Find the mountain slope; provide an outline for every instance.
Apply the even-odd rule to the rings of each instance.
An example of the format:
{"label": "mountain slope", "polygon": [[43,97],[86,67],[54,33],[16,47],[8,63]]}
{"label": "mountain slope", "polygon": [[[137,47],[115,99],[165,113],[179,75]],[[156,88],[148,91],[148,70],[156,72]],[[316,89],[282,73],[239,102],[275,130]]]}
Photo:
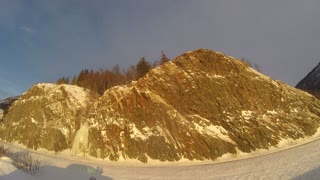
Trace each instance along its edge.
{"label": "mountain slope", "polygon": [[320,96],[320,62],[311,72],[307,74],[307,76],[300,81],[296,86],[296,88],[306,91],[312,94],[318,98],[319,100]]}
{"label": "mountain slope", "polygon": [[195,159],[213,159],[225,153],[235,153],[237,149],[247,153],[258,148],[267,148],[275,145],[283,138],[298,138],[315,133],[319,123],[319,102],[309,95],[260,74],[239,61],[223,54],[201,49],[181,55],[171,62],[153,70],[137,82],[125,87],[118,87],[107,90],[96,104],[97,115],[95,118],[99,123],[97,132],[102,131],[107,132],[104,136],[110,138],[106,141],[95,143],[100,145],[104,142],[106,149],[111,149],[107,155],[113,159],[123,155],[132,158],[146,159],[148,155],[151,159],[170,160],[178,160],[182,158]]}
{"label": "mountain slope", "polygon": [[[20,138],[19,141],[31,147],[35,147],[36,142],[31,142],[25,137],[26,123],[36,121],[38,130],[31,133],[40,132],[38,136],[43,137],[47,127],[42,121],[50,121],[55,126],[50,126],[56,134],[60,134],[58,142],[65,142],[64,144],[58,143],[51,148],[51,150],[59,150],[70,148],[74,155],[85,153],[100,158],[106,158],[111,160],[128,159],[137,159],[143,162],[153,159],[164,161],[177,161],[183,159],[194,160],[215,159],[227,153],[252,152],[258,148],[267,149],[272,146],[276,146],[281,140],[290,138],[295,139],[313,135],[319,126],[320,102],[308,94],[258,73],[240,61],[221,53],[203,49],[188,52],[163,65],[152,70],[144,77],[128,85],[114,87],[106,91],[103,96],[89,104],[78,105],[72,104],[67,100],[74,96],[69,93],[58,93],[54,95],[42,92],[43,87],[36,86],[30,90],[18,101],[13,105],[1,127],[1,138],[10,141],[15,141]],[[36,101],[38,109],[34,111],[26,109],[33,103],[32,98],[40,96],[46,101]],[[55,105],[55,101],[66,106],[51,111],[47,104]],[[71,113],[77,105],[83,113],[77,119],[75,114]],[[37,147],[49,148],[44,143],[38,143]],[[58,90],[62,86],[46,84]],[[88,92],[84,99],[92,99],[92,95]],[[56,136],[49,135],[54,140],[58,140]],[[78,121],[79,127],[72,126]],[[64,128],[69,130],[64,132]]]}
{"label": "mountain slope", "polygon": [[27,92],[21,96],[19,100],[14,103],[6,116],[1,128],[0,136],[3,140],[20,142],[30,148],[44,148],[51,150],[59,151],[71,147],[72,142],[76,132],[80,127],[81,122],[83,115],[82,111],[86,106],[86,101],[88,101],[89,92],[82,88],[69,85],[61,85],[45,84],[36,84]]}

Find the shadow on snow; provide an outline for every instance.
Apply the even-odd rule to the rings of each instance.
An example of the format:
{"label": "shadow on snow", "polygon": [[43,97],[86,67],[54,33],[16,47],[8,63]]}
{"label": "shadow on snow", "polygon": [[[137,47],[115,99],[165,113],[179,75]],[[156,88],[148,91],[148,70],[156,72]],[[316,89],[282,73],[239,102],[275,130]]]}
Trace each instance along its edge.
{"label": "shadow on snow", "polygon": [[1,176],[0,177],[1,180],[10,180],[14,179],[19,180],[54,180],[58,179],[77,180],[112,180],[112,178],[111,177],[103,176],[103,171],[101,167],[93,168],[93,167],[80,164],[71,164],[65,168],[50,166],[45,165],[40,167],[40,171],[38,176],[32,176],[28,174],[24,173],[23,174],[21,170],[16,170],[9,174]]}
{"label": "shadow on snow", "polygon": [[318,180],[320,176],[320,167],[315,169],[314,169],[304,173],[305,174],[302,174],[292,179],[295,180],[306,180],[304,179],[313,180]]}

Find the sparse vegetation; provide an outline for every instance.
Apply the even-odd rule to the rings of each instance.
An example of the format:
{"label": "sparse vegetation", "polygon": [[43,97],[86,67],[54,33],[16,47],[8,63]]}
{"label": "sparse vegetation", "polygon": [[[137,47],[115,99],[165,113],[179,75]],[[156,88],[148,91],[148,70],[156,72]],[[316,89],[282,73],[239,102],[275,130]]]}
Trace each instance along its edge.
{"label": "sparse vegetation", "polygon": [[0,157],[6,156],[12,159],[12,164],[17,168],[31,175],[35,175],[33,176],[39,175],[40,170],[40,166],[41,164],[39,160],[35,159],[27,152],[13,152],[9,149],[1,145],[0,148]]}
{"label": "sparse vegetation", "polygon": [[240,60],[241,61],[250,67],[251,67],[258,71],[258,72],[262,72],[261,69],[261,68],[258,64],[254,63],[253,63],[247,59],[246,59],[242,57]]}
{"label": "sparse vegetation", "polygon": [[19,169],[22,170],[27,173],[34,176],[39,175],[40,167],[40,161],[33,158],[29,153],[24,152],[20,152],[18,153],[14,153],[13,156],[9,157],[13,160],[13,165]]}

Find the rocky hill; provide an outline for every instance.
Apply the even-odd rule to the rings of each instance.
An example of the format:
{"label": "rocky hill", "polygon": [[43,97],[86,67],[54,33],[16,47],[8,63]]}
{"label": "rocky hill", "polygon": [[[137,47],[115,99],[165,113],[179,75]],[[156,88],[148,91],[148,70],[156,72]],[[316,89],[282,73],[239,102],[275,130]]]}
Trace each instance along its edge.
{"label": "rocky hill", "polygon": [[272,79],[259,73],[237,59],[211,50],[200,49],[188,52],[163,65],[152,70],[144,77],[128,85],[114,87],[106,91],[103,96],[95,99],[96,95],[76,86],[66,85],[39,84],[34,86],[17,101],[13,105],[1,125],[0,134],[1,139],[8,141],[18,141],[32,148],[44,148],[56,151],[69,149],[76,155],[85,153],[98,158],[105,158],[116,161],[120,159],[137,159],[145,163],[150,159],[165,161],[178,161],[182,159],[194,160],[215,159],[227,153],[251,152],[257,149],[267,149],[278,144],[281,140],[290,138],[295,139],[313,135],[320,125],[320,102],[309,94]]}
{"label": "rocky hill", "polygon": [[27,146],[27,147],[36,149],[40,147],[45,148],[49,150],[60,151],[64,149],[69,148],[73,141],[76,132],[80,127],[83,122],[84,111],[89,101],[89,92],[82,88],[74,86],[66,85],[42,84],[35,85],[24,94],[11,106],[1,126],[2,129],[0,133],[0,138],[9,141],[17,141]]}
{"label": "rocky hill", "polygon": [[306,91],[312,94],[318,98],[319,100],[320,96],[320,62],[311,72],[307,74],[307,76],[300,81],[296,86],[296,88]]}

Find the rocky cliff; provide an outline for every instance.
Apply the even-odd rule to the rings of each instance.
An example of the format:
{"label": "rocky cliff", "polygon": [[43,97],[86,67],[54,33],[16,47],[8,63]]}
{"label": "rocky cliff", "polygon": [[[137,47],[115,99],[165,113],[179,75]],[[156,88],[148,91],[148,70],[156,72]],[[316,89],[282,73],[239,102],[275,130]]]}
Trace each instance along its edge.
{"label": "rocky cliff", "polygon": [[[144,77],[128,85],[114,87],[106,91],[103,96],[95,99],[93,94],[81,88],[63,85],[38,84],[33,87],[16,102],[14,103],[1,126],[0,137],[7,141],[17,141],[34,148],[42,147],[52,150],[58,151],[69,148],[75,155],[83,153],[100,158],[105,158],[116,161],[120,159],[137,159],[143,162],[153,159],[164,161],[178,161],[184,158],[191,160],[215,159],[227,153],[251,152],[257,149],[267,149],[272,146],[276,146],[282,139],[306,137],[314,134],[319,126],[320,120],[320,102],[309,94],[272,79],[257,72],[238,60],[218,52],[202,49],[188,52],[163,65],[152,70]],[[48,138],[55,143],[47,143]]]}

